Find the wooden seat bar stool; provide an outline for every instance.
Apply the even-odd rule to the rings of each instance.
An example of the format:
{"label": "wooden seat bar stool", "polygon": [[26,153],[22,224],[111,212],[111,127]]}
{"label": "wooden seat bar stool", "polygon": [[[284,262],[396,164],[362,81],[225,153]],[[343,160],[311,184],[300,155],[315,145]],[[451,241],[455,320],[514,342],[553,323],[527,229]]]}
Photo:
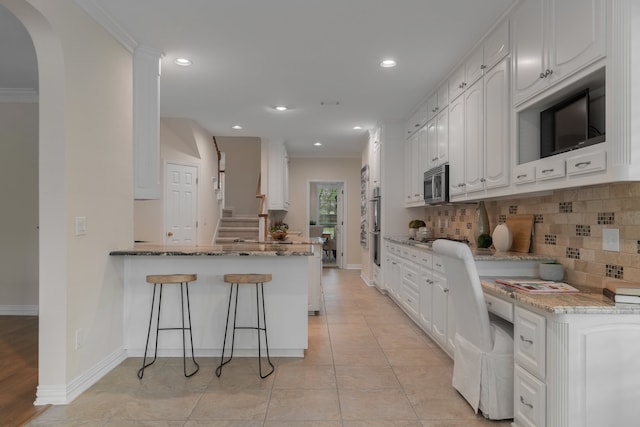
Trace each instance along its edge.
{"label": "wooden seat bar stool", "polygon": [[[160,331],[171,330],[182,330],[183,358],[183,368],[185,377],[190,377],[200,370],[199,364],[195,361],[191,323],[189,296],[189,282],[194,282],[197,278],[197,274],[173,274],[171,275],[146,275],[146,282],[154,285],[151,304],[151,310],[147,337],[142,366],[138,371],[137,375],[139,379],[143,378],[145,368],[151,365],[156,361],[158,348],[158,336]],[[162,305],[162,300],[163,286],[167,284],[180,284],[180,292],[181,314],[182,322],[181,326],[171,327],[160,327],[160,317]],[[146,363],[147,354],[155,306],[156,296],[156,290],[159,286],[157,309],[155,347],[153,359],[148,363]],[[186,330],[189,334],[191,347],[191,358],[195,366],[195,370],[187,374],[186,359]],[[186,301],[188,325],[185,325],[185,299]]]}
{"label": "wooden seat bar stool", "polygon": [[[221,359],[220,364],[216,370],[216,374],[219,378],[222,372],[222,367],[231,361],[233,357],[235,335],[235,331],[239,329],[253,329],[257,331],[258,339],[258,358],[259,374],[261,378],[266,378],[274,372],[275,368],[270,359],[269,352],[267,331],[264,298],[264,283],[272,281],[272,274],[224,274],[224,282],[231,284],[230,290],[227,315]],[[236,326],[238,298],[238,286],[242,284],[254,284],[256,289],[256,304],[257,326]],[[225,361],[225,351],[227,339],[227,333],[229,329],[229,321],[231,309],[231,305],[233,298],[235,288],[235,301],[232,330],[231,345],[231,351],[228,359]],[[267,361],[271,368],[269,372],[263,375],[262,370],[261,335],[261,331],[264,333],[264,337]],[[262,327],[261,322],[260,305],[262,308]]]}

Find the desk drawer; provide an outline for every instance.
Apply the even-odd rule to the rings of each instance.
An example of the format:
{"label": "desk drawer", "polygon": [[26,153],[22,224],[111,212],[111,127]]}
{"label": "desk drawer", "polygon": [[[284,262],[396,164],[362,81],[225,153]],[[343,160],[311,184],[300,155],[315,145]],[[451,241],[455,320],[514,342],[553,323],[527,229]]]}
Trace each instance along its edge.
{"label": "desk drawer", "polygon": [[514,372],[515,381],[514,382],[514,425],[525,427],[544,427],[546,423],[545,417],[546,415],[546,391],[545,384],[530,374],[516,364]]}
{"label": "desk drawer", "polygon": [[484,295],[488,311],[512,323],[513,323],[513,304],[509,302],[493,296],[488,294]]}
{"label": "desk drawer", "polygon": [[523,367],[540,379],[544,380],[546,371],[546,319],[542,316],[519,307],[515,307],[514,316],[514,356],[516,363]]}

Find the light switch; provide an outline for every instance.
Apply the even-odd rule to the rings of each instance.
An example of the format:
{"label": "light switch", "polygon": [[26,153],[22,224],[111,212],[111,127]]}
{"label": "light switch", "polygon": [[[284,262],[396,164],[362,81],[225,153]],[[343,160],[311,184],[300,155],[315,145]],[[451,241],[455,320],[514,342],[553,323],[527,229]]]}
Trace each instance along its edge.
{"label": "light switch", "polygon": [[619,229],[615,228],[603,228],[602,246],[603,250],[608,251],[619,252],[620,248],[619,247]]}
{"label": "light switch", "polygon": [[75,235],[78,236],[86,235],[86,217],[82,216],[76,216],[75,219]]}

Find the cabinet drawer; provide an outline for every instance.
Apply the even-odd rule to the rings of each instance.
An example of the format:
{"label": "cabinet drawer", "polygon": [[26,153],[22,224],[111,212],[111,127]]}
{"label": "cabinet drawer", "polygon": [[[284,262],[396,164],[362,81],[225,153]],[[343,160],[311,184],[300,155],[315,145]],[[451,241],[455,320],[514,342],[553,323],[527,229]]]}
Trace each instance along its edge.
{"label": "cabinet drawer", "polygon": [[516,363],[525,368],[540,379],[544,379],[546,370],[546,319],[542,316],[519,307],[515,307],[514,320],[514,356]]}
{"label": "cabinet drawer", "polygon": [[420,267],[431,270],[433,267],[433,256],[430,252],[424,251],[419,251],[419,257],[418,261],[420,265]]}
{"label": "cabinet drawer", "polygon": [[576,175],[598,171],[606,170],[606,152],[602,151],[599,152],[576,156],[573,156],[566,159],[567,175]]}
{"label": "cabinet drawer", "polygon": [[546,413],[546,391],[545,384],[533,376],[517,365],[515,365],[514,376],[514,425],[521,427],[544,427],[546,423],[545,417]]}
{"label": "cabinet drawer", "polygon": [[523,184],[528,183],[535,182],[536,174],[536,170],[535,166],[517,166],[514,171],[513,176],[513,182],[516,184]]}
{"label": "cabinet drawer", "polygon": [[565,160],[552,160],[546,159],[540,163],[536,169],[536,180],[543,180],[564,177],[565,175]]}
{"label": "cabinet drawer", "polygon": [[484,296],[488,311],[512,323],[513,323],[513,304],[491,295],[485,294]]}

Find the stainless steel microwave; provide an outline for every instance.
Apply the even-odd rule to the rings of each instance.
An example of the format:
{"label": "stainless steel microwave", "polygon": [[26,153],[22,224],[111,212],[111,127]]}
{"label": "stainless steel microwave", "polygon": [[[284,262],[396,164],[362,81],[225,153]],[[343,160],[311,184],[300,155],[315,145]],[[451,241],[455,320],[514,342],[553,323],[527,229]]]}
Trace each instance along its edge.
{"label": "stainless steel microwave", "polygon": [[449,164],[444,164],[428,170],[424,174],[424,197],[426,205],[446,203],[449,201]]}

